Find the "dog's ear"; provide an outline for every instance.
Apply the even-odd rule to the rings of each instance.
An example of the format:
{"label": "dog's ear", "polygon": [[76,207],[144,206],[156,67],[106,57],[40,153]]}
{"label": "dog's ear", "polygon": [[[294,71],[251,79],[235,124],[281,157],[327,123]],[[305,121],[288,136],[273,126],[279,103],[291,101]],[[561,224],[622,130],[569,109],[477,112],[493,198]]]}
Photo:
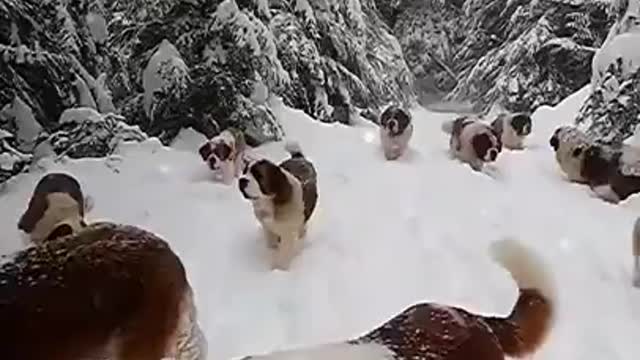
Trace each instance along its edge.
{"label": "dog's ear", "polygon": [[55,239],[69,235],[73,234],[73,230],[71,226],[67,224],[61,224],[56,227],[47,237],[45,241],[55,240]]}
{"label": "dog's ear", "polygon": [[292,187],[287,177],[279,166],[267,161],[261,163],[259,168],[254,176],[259,183],[264,194],[270,195],[274,196],[273,202],[279,204],[284,203],[290,199],[292,191]]}
{"label": "dog's ear", "polygon": [[199,149],[198,151],[203,161],[206,161],[209,157],[213,151],[211,145],[209,141],[208,141],[202,145]]}
{"label": "dog's ear", "polygon": [[558,137],[554,134],[549,140],[549,141],[550,146],[555,150],[553,151],[557,151],[559,147],[559,141]]}

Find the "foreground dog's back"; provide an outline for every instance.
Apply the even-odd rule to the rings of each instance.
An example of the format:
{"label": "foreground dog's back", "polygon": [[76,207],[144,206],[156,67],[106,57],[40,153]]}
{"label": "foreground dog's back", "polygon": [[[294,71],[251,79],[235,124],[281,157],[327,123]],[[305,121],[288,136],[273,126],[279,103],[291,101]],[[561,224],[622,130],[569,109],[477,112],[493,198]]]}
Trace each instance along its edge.
{"label": "foreground dog's back", "polygon": [[518,286],[520,295],[508,317],[491,317],[473,314],[461,308],[429,303],[414,305],[373,331],[358,339],[341,343],[276,352],[267,355],[246,357],[243,359],[264,360],[314,360],[318,359],[353,360],[405,360],[420,359],[443,360],[504,360],[507,356],[520,358],[533,353],[540,348],[550,331],[554,318],[554,288],[552,280],[545,270],[545,264],[526,248],[513,240],[502,240],[491,246],[494,259],[509,271]]}
{"label": "foreground dog's back", "polygon": [[284,161],[280,165],[281,167],[290,173],[300,181],[303,193],[304,212],[305,222],[309,219],[313,213],[318,199],[317,182],[317,173],[314,166],[304,155],[298,143],[294,142],[289,142],[285,145],[285,149],[290,153],[290,158]]}
{"label": "foreground dog's back", "polygon": [[50,239],[76,232],[85,226],[84,219],[86,204],[80,184],[73,176],[63,173],[49,173],[41,178],[37,184],[29,201],[27,208],[20,218],[18,224],[18,229],[27,235],[31,242],[38,243]]}
{"label": "foreground dog's back", "polygon": [[170,351],[178,335],[181,313],[189,310],[191,295],[182,263],[165,242],[152,234],[134,227],[104,223],[91,225],[78,234],[53,240],[21,251],[4,260],[0,270],[0,357],[5,360],[68,360],[109,357],[121,360],[159,360]]}

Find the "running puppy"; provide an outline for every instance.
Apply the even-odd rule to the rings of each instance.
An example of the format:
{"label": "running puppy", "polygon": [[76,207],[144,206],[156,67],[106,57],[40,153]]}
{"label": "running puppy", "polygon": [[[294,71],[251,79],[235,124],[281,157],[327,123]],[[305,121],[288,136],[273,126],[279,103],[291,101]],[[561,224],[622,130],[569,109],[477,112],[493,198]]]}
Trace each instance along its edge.
{"label": "running puppy", "polygon": [[582,174],[582,162],[585,153],[582,151],[593,143],[585,133],[578,129],[572,126],[561,126],[555,130],[549,140],[549,144],[554,150],[556,160],[560,168],[566,175],[570,182],[586,183],[587,181]]}
{"label": "running puppy", "polygon": [[318,199],[317,184],[317,174],[314,166],[303,154],[297,143],[286,143],[286,149],[290,154],[290,158],[277,165],[266,159],[261,159],[248,165],[244,175],[239,179],[238,186],[244,198],[252,202],[255,216],[262,225],[269,247],[275,249],[275,254],[271,265],[275,269],[287,270],[295,256],[301,251],[306,230],[306,223],[312,215]]}
{"label": "running puppy", "polygon": [[450,134],[449,151],[453,156],[461,161],[469,164],[471,168],[477,171],[481,171],[485,163],[494,162],[502,150],[502,144],[499,137],[490,126],[476,119],[470,118],[465,116],[449,121],[443,123],[442,129],[445,133]]}
{"label": "running puppy", "polygon": [[62,236],[77,232],[86,225],[84,219],[86,203],[80,184],[72,175],[61,173],[49,173],[41,178],[37,184],[29,201],[27,209],[22,215],[17,225],[19,230],[25,235],[29,242],[36,244]]}
{"label": "running puppy", "polygon": [[632,253],[634,260],[633,274],[633,278],[632,282],[634,287],[640,288],[640,217],[635,220],[632,237]]}
{"label": "running puppy", "polygon": [[505,148],[515,150],[519,150],[524,149],[524,139],[531,133],[532,127],[532,121],[530,115],[523,113],[516,113],[514,114],[501,114],[492,122],[491,126],[499,137]]}
{"label": "running puppy", "polygon": [[202,159],[207,163],[209,167],[225,184],[230,184],[236,176],[237,177],[241,174],[243,163],[242,159],[246,146],[244,135],[241,131],[235,128],[228,128],[215,137],[208,141],[199,148],[199,153]]}
{"label": "running puppy", "polygon": [[244,357],[243,360],[331,359],[340,360],[408,360],[419,359],[442,360],[503,360],[507,357],[523,358],[536,352],[546,339],[554,323],[555,301],[553,280],[545,270],[545,264],[533,253],[516,241],[504,240],[492,244],[493,258],[510,273],[519,288],[519,297],[508,317],[496,317],[474,314],[462,308],[432,303],[421,303],[410,307],[366,335],[350,341],[275,352],[269,354]]}
{"label": "running puppy", "polygon": [[[194,321],[195,308],[193,304],[192,292],[180,260],[165,241],[150,233],[135,227],[104,223],[95,223],[75,234],[42,243],[5,257],[0,268],[0,338],[2,342],[2,360],[82,360],[86,359],[159,360],[166,356],[178,359],[205,360],[207,343],[198,343],[199,326]],[[184,341],[185,335],[192,336],[191,340]],[[200,350],[192,353],[192,347]]]}
{"label": "running puppy", "polygon": [[380,136],[385,158],[388,160],[396,160],[405,153],[408,148],[413,131],[413,127],[411,115],[409,112],[402,109],[396,105],[391,105],[384,110],[380,117]]}

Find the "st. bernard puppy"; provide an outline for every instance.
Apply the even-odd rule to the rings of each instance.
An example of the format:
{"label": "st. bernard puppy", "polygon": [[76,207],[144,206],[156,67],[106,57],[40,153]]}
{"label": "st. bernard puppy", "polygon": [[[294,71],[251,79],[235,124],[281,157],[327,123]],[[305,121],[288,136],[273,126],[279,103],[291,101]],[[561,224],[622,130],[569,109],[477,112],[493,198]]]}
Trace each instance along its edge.
{"label": "st. bernard puppy", "polygon": [[391,105],[384,110],[380,117],[380,138],[386,160],[396,160],[407,151],[413,132],[413,127],[411,115],[408,111],[402,109],[396,105]]}
{"label": "st. bernard puppy", "polygon": [[522,113],[508,114],[499,114],[491,124],[492,127],[500,139],[505,148],[513,150],[519,150],[524,149],[524,139],[532,132],[532,122],[531,118],[528,114]]}
{"label": "st. bernard puppy", "polygon": [[568,180],[572,182],[585,183],[588,181],[582,175],[582,161],[585,153],[582,151],[587,147],[594,142],[582,131],[572,126],[561,126],[555,130],[549,140],[549,144],[554,150],[556,160],[560,168],[566,175]]}
{"label": "st. bernard puppy", "polygon": [[239,130],[235,128],[228,128],[204,144],[199,149],[199,153],[201,157],[215,174],[218,177],[226,184],[231,184],[234,178],[238,177],[241,173],[243,165],[242,157],[246,148],[246,144],[244,134]]}
{"label": "st. bernard puppy", "polygon": [[585,179],[593,191],[602,199],[613,203],[617,203],[626,199],[633,194],[640,193],[640,149],[626,145],[615,149],[605,145],[595,143],[585,148],[579,146],[576,150],[584,153],[581,165],[581,177]]}
{"label": "st. bernard puppy", "polygon": [[70,234],[78,231],[86,225],[84,219],[86,207],[85,199],[79,182],[71,175],[63,173],[49,173],[41,178],[37,184],[30,199],[26,210],[19,219],[18,228],[29,242],[38,244],[46,240]]}
{"label": "st. bernard puppy", "polygon": [[632,282],[634,287],[640,288],[640,217],[638,217],[634,224],[632,236],[632,253],[634,262],[633,267],[633,278]]}
{"label": "st. bernard puppy", "polygon": [[442,129],[445,133],[450,134],[449,151],[453,156],[461,161],[469,164],[471,168],[477,171],[481,171],[485,163],[494,162],[502,150],[502,144],[499,137],[491,127],[477,119],[465,116],[451,121],[443,122]]}
{"label": "st. bernard puppy", "polygon": [[266,159],[260,159],[248,165],[244,175],[239,180],[238,185],[243,197],[251,201],[253,206],[255,216],[262,225],[269,247],[276,250],[271,264],[274,269],[287,270],[295,256],[301,251],[306,230],[306,224],[312,215],[318,199],[317,180],[317,175],[314,165],[305,157],[297,143],[288,142],[285,149],[290,153],[290,158],[278,165]]}
{"label": "st. bernard puppy", "polygon": [[[153,234],[136,227],[104,223],[95,223],[74,234],[41,243],[0,259],[0,332],[2,360],[76,360],[99,359],[138,360],[160,360],[167,357],[189,360],[204,360],[206,356],[206,343],[201,342],[198,323],[194,321],[193,295],[182,263],[166,242]],[[193,340],[182,340],[187,335]]]}
{"label": "st. bernard puppy", "polygon": [[516,241],[504,240],[492,244],[493,258],[509,272],[519,288],[519,296],[509,315],[505,317],[474,314],[462,308],[434,303],[419,303],[408,308],[369,333],[354,340],[273,352],[269,354],[248,356],[242,360],[406,360],[424,359],[435,360],[503,360],[507,357],[520,358],[532,355],[541,347],[553,327],[555,311],[555,285],[543,262],[537,255]]}

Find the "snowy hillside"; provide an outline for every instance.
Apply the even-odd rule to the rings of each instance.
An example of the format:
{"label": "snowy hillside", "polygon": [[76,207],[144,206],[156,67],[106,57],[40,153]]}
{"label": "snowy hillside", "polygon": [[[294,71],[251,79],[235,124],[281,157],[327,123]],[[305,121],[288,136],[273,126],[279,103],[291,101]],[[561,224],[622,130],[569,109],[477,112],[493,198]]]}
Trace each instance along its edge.
{"label": "snowy hillside", "polygon": [[[280,104],[271,105],[290,137],[299,141],[318,169],[320,201],[309,230],[306,248],[295,261],[290,272],[270,272],[261,232],[249,205],[236,188],[213,183],[195,151],[203,138],[195,132],[183,131],[171,150],[154,140],[128,145],[108,160],[86,159],[57,164],[42,160],[42,173],[21,174],[9,181],[0,196],[0,227],[12,230],[0,244],[0,254],[20,248],[15,224],[34,186],[44,171],[63,170],[73,173],[96,202],[89,220],[108,219],[142,226],[164,236],[183,259],[196,294],[200,320],[209,341],[209,359],[224,359],[288,347],[351,338],[366,332],[417,301],[432,301],[461,306],[485,314],[507,314],[516,298],[516,287],[509,275],[490,260],[487,251],[489,243],[505,235],[515,235],[542,254],[551,267],[559,286],[559,311],[557,324],[536,360],[636,360],[640,351],[640,291],[631,287],[631,227],[640,209],[640,198],[614,207],[590,196],[588,188],[563,181],[547,142],[556,125],[571,122],[588,92],[586,88],[554,108],[541,107],[534,115],[534,131],[524,152],[503,152],[489,177],[446,157],[447,138],[440,130],[440,123],[452,116],[415,110],[415,129],[411,153],[399,162],[385,162],[379,146],[377,129],[367,122],[355,127],[315,123],[301,111],[288,109]],[[282,143],[271,143],[257,150],[275,160],[286,158]]]}

